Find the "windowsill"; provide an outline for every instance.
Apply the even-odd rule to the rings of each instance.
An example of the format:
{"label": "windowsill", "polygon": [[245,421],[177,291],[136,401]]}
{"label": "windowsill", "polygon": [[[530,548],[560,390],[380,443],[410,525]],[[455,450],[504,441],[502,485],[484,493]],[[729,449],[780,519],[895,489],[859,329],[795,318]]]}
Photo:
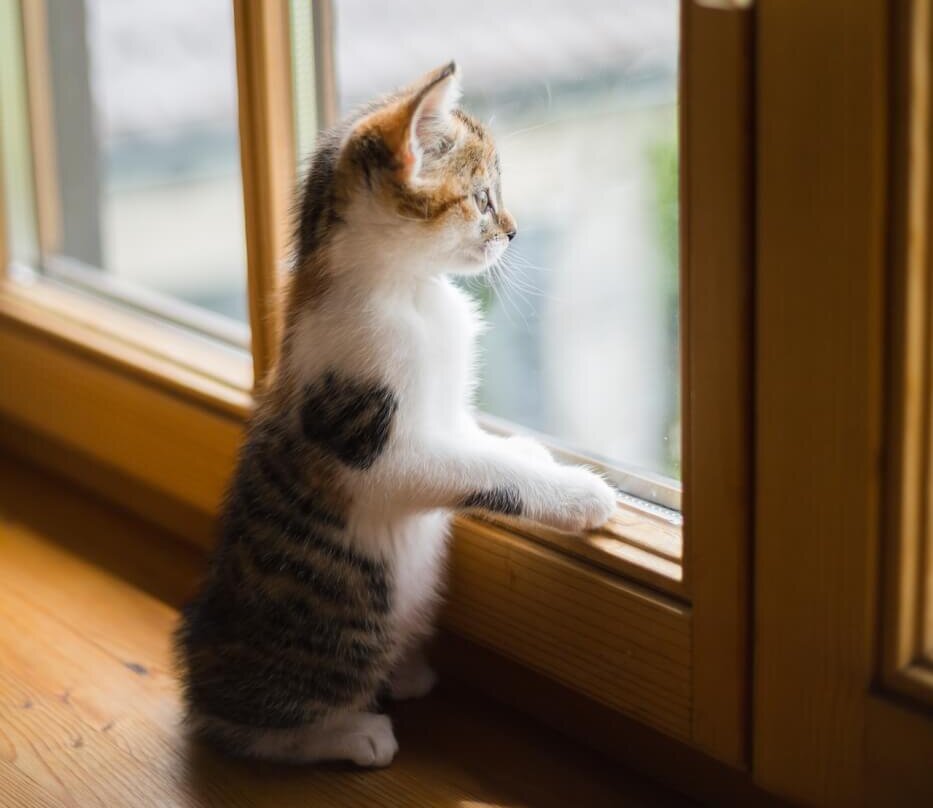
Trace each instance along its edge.
{"label": "windowsill", "polygon": [[555,549],[605,570],[637,581],[676,596],[684,596],[682,556],[682,528],[621,502],[609,523],[601,529],[580,535],[571,535],[537,525],[501,518],[489,521],[502,529]]}
{"label": "windowsill", "polygon": [[92,294],[24,271],[24,280],[0,277],[0,324],[10,324],[28,333],[49,339],[64,347],[78,351],[97,362],[138,378],[161,389],[241,419],[248,413],[251,401],[252,369],[248,354],[175,326],[99,298]]}
{"label": "windowsill", "polygon": [[[214,352],[182,352],[176,362],[170,352],[148,352],[139,341],[165,338],[134,317],[116,315],[112,307],[90,299],[73,308],[77,293],[42,284],[41,292],[0,281],[0,417],[7,421],[0,433],[30,459],[61,472],[164,525],[188,541],[207,547],[211,542],[210,530],[195,531],[185,514],[197,513],[206,524],[216,515],[233,464],[250,400],[243,365],[220,366]],[[693,692],[692,611],[685,598],[681,573],[679,528],[625,506],[606,529],[574,537],[532,526],[458,519],[451,556],[449,598],[442,622],[453,632],[678,740],[692,738]],[[64,449],[80,461],[65,462]],[[211,373],[203,375],[198,370],[206,361]]]}

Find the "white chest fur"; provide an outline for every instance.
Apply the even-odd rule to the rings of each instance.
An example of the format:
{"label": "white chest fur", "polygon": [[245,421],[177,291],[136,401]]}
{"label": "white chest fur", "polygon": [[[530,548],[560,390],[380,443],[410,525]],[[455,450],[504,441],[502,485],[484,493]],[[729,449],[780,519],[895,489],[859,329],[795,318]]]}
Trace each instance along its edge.
{"label": "white chest fur", "polygon": [[[323,371],[335,370],[353,378],[378,379],[396,393],[399,407],[394,415],[392,457],[385,458],[386,464],[403,459],[407,442],[420,432],[452,433],[459,429],[472,392],[474,343],[480,323],[471,300],[444,278],[434,277],[411,287],[364,299],[341,298],[323,310],[311,313],[299,324],[289,370],[299,382],[310,383]],[[393,617],[400,639],[415,638],[429,632],[441,585],[451,515],[442,510],[414,514],[410,509],[389,507],[366,485],[365,470],[349,476],[359,487],[349,518],[345,538],[356,550],[385,559],[393,570]],[[382,468],[381,473],[393,473],[392,469]]]}

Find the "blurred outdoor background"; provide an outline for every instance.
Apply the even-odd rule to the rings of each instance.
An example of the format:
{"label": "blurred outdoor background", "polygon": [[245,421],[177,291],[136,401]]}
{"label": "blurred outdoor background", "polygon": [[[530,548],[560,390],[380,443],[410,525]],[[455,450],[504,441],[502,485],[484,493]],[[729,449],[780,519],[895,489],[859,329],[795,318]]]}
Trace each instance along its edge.
{"label": "blurred outdoor background", "polygon": [[[680,478],[678,311],[677,132],[678,3],[674,0],[447,0],[334,0],[336,83],[342,112],[455,57],[463,70],[465,107],[490,126],[500,144],[505,201],[520,225],[510,258],[512,284],[472,285],[492,326],[484,341],[482,409],[555,438],[560,443],[611,463]],[[238,320],[246,319],[244,230],[237,132],[235,55],[231,3],[222,0],[47,0],[56,169],[61,198],[59,253],[69,260]],[[32,196],[21,57],[5,1],[0,24],[0,99],[4,110],[22,111],[0,120],[13,229],[14,258],[34,265],[37,244],[28,203]]]}
{"label": "blurred outdoor background", "polygon": [[677,134],[678,3],[674,0],[457,0],[453,2],[336,0],[336,73],[342,112],[455,57],[462,69],[465,108],[492,128],[502,156],[504,200],[520,225],[510,261],[514,284],[479,291],[492,326],[485,338],[481,406],[486,411],[557,438],[568,446],[605,459],[680,478],[678,309]]}

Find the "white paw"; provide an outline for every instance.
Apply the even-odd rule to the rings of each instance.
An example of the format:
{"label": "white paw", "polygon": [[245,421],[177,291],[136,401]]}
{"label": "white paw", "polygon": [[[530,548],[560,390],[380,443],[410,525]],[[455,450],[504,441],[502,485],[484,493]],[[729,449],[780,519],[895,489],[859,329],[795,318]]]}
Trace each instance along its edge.
{"label": "white paw", "polygon": [[560,489],[552,507],[543,521],[561,530],[572,532],[579,532],[600,527],[608,521],[616,506],[616,493],[600,476],[583,467],[562,467],[559,481]]}
{"label": "white paw", "polygon": [[389,717],[385,715],[373,715],[367,717],[366,724],[348,738],[349,759],[360,766],[369,767],[384,767],[390,765],[398,750],[398,746]]}
{"label": "white paw", "polygon": [[422,657],[411,662],[404,663],[393,673],[389,685],[389,690],[391,698],[398,701],[422,698],[432,690],[437,681],[437,675]]}
{"label": "white paw", "polygon": [[506,439],[507,443],[514,452],[520,456],[538,463],[548,464],[553,463],[553,458],[548,449],[534,439],[523,435],[514,435]]}

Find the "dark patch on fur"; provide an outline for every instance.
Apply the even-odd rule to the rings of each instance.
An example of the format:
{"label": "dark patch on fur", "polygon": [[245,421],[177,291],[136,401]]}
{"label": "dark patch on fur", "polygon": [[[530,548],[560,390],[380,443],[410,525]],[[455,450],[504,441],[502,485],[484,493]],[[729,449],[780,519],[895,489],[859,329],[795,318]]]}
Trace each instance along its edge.
{"label": "dark patch on fur", "polygon": [[336,195],[335,178],[337,161],[344,132],[340,129],[332,129],[319,135],[317,148],[312,156],[302,185],[295,239],[297,256],[296,269],[300,270],[309,255],[319,247],[328,229],[340,220],[336,212]]}
{"label": "dark patch on fur", "polygon": [[368,132],[354,139],[352,145],[351,158],[354,163],[362,172],[368,187],[372,189],[374,176],[379,172],[390,172],[398,169],[398,162],[385,141],[374,132]]}
{"label": "dark patch on fur", "polygon": [[463,508],[475,508],[505,515],[520,516],[523,510],[523,505],[520,494],[517,488],[512,486],[504,486],[476,492],[468,496],[462,503]]}
{"label": "dark patch on fur", "polygon": [[357,469],[368,469],[381,454],[389,438],[393,419],[398,406],[397,398],[388,387],[373,383],[361,383],[340,377],[329,371],[319,382],[306,388],[301,409],[301,421],[305,438],[332,453],[344,464]]}
{"label": "dark patch on fur", "polygon": [[138,663],[125,661],[123,664],[130,670],[140,676],[145,676],[149,673],[148,669],[144,666]]}

